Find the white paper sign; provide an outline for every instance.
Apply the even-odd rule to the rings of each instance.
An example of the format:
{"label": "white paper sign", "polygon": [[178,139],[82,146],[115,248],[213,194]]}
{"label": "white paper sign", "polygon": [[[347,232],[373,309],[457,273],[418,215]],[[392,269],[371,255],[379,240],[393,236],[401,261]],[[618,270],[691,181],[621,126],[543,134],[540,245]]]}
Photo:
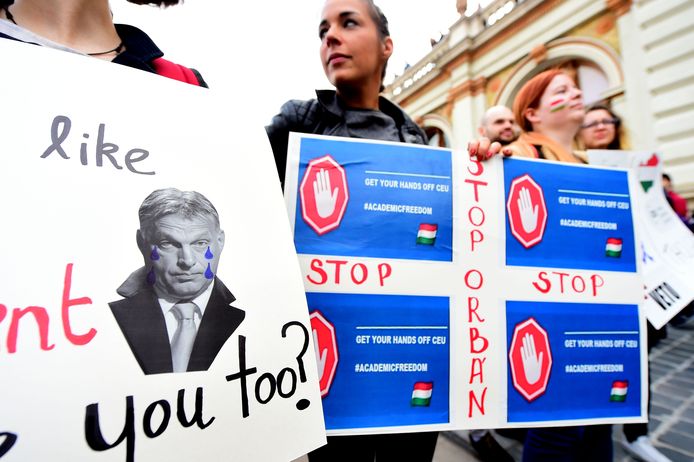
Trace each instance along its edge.
{"label": "white paper sign", "polygon": [[[243,108],[231,108],[216,101],[214,92],[114,64],[0,39],[4,73],[0,79],[5,90],[0,113],[0,213],[3,218],[0,247],[4,265],[0,295],[0,374],[2,378],[0,440],[3,461],[49,460],[112,461],[159,460],[291,460],[324,443],[325,434],[305,298],[269,146],[262,127],[246,127]],[[180,322],[166,310],[180,302],[192,309],[194,326],[182,313]],[[158,192],[166,187],[195,193]],[[177,363],[190,372],[172,373]]]}
{"label": "white paper sign", "polygon": [[645,320],[640,309],[643,293],[633,223],[633,180],[628,171],[521,159],[496,159],[481,163],[470,161],[466,153],[409,144],[291,134],[284,193],[304,278],[313,331],[320,354],[320,382],[328,434],[358,434],[645,421],[647,383]]}
{"label": "white paper sign", "polygon": [[640,208],[635,217],[642,239],[639,251],[643,266],[647,297],[644,305],[648,319],[655,328],[660,329],[694,299],[694,236],[678,217],[666,200],[662,184],[662,160],[659,154],[650,152],[603,150],[588,150],[591,164],[631,168],[635,173],[641,186],[638,190]]}

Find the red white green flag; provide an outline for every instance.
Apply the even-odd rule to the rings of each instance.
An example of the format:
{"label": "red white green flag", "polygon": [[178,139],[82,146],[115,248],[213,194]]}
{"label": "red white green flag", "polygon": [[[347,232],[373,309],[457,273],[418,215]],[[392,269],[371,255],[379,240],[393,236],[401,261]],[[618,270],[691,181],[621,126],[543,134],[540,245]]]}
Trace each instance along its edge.
{"label": "red white green flag", "polygon": [[612,402],[624,402],[626,399],[628,387],[628,381],[614,381],[612,385],[610,400]]}
{"label": "red white green flag", "polygon": [[659,157],[654,153],[645,161],[639,164],[637,171],[640,183],[645,192],[649,191],[656,181],[660,181]]}
{"label": "red white green flag", "polygon": [[567,103],[565,99],[563,98],[559,98],[549,103],[550,112],[555,112],[560,110],[566,107]]}
{"label": "red white green flag", "polygon": [[434,245],[438,226],[435,224],[429,224],[423,223],[419,225],[416,242],[417,244],[430,245]]}
{"label": "red white green flag", "polygon": [[621,256],[622,248],[622,244],[623,242],[621,238],[608,238],[606,244],[605,252],[606,256],[619,258]]}
{"label": "red white green flag", "polygon": [[411,401],[411,406],[429,406],[431,399],[433,388],[433,382],[416,382],[413,389]]}

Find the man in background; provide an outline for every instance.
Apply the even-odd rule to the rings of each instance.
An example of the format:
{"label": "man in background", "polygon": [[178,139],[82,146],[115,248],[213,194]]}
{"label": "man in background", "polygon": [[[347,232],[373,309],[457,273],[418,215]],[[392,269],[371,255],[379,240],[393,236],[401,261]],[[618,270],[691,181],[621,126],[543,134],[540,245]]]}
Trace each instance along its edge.
{"label": "man in background", "polygon": [[497,105],[489,108],[485,113],[480,122],[478,129],[479,135],[489,138],[491,142],[497,141],[503,146],[510,144],[519,137],[520,129],[514,118],[512,111],[508,108],[501,105]]}

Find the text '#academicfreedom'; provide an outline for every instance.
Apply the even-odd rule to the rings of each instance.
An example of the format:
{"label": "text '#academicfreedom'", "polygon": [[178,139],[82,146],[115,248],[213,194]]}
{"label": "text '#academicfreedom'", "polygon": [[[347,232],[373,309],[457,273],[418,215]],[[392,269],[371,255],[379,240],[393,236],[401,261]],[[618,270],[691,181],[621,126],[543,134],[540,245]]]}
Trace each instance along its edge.
{"label": "text '#academicfreedom'", "polygon": [[587,220],[567,219],[560,219],[560,225],[564,227],[584,228],[589,229],[617,230],[617,224],[612,222],[591,221]]}
{"label": "text '#academicfreedom'", "polygon": [[360,372],[428,372],[428,363],[357,363],[355,366],[355,372],[359,373]]}

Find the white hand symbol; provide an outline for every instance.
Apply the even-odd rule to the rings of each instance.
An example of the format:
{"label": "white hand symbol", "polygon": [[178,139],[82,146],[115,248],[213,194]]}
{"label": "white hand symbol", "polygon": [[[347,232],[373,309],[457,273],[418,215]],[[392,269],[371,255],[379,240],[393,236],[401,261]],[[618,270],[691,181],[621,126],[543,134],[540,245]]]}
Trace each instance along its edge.
{"label": "white hand symbol", "polygon": [[334,188],[331,195],[331,185],[329,172],[324,169],[320,169],[315,180],[313,182],[313,186],[317,212],[321,218],[326,218],[333,214],[337,202],[338,188]]}
{"label": "white hand symbol", "polygon": [[536,229],[538,222],[538,205],[533,205],[529,190],[524,187],[520,191],[520,196],[517,201],[520,214],[522,228],[527,233],[531,233]]}
{"label": "white hand symbol", "polygon": [[324,348],[321,353],[319,350],[318,335],[316,330],[314,328],[312,331],[315,353],[317,362],[318,376],[319,380],[322,378],[324,373],[327,355],[327,348]]}
{"label": "white hand symbol", "polygon": [[521,353],[524,374],[529,385],[535,384],[540,378],[542,367],[544,352],[540,352],[538,357],[535,346],[534,338],[532,334],[526,333],[522,340]]}

